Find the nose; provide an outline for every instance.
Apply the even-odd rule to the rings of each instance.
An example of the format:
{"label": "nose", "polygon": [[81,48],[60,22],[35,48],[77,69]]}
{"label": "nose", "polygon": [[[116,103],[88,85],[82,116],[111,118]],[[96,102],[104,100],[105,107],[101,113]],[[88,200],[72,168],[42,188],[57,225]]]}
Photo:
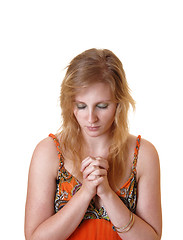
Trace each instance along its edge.
{"label": "nose", "polygon": [[90,110],[88,114],[88,121],[91,125],[92,124],[98,121],[98,117],[95,111],[94,110]]}

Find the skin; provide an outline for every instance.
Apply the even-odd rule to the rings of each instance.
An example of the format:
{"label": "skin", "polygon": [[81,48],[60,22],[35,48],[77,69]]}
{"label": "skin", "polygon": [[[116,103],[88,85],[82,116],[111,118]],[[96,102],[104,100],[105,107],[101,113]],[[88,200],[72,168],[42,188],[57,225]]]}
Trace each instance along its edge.
{"label": "skin", "polygon": [[[113,225],[121,227],[126,225],[130,217],[129,211],[109,185],[107,177],[107,173],[109,166],[107,159],[108,149],[110,145],[110,129],[115,117],[116,105],[112,100],[112,95],[109,86],[102,83],[98,83],[92,85],[79,93],[75,99],[74,114],[80,126],[85,142],[84,148],[85,156],[81,164],[81,169],[82,177],[79,179],[82,183],[82,187],[62,209],[58,213],[54,214],[54,198],[56,186],[56,179],[58,168],[58,157],[54,142],[51,138],[47,138],[41,141],[34,151],[30,166],[26,206],[25,223],[25,235],[27,240],[31,239],[49,239],[56,240],[67,239],[77,227],[80,223],[92,198],[96,198],[96,202],[98,206],[104,205],[107,212]],[[161,236],[162,223],[161,214],[160,183],[160,170],[158,154],[154,146],[142,138],[140,147],[137,165],[138,197],[136,214],[134,215],[135,221],[133,226],[129,232],[118,234],[124,240],[129,240],[133,239],[140,240],[159,240]],[[135,136],[129,135],[128,140],[128,148],[127,171],[119,187],[123,185],[129,178],[133,159],[133,154],[136,140]],[[73,163],[67,159],[64,159],[64,164],[67,170],[72,173],[73,169]]]}
{"label": "skin", "polygon": [[101,83],[97,83],[80,91],[76,96],[75,99],[74,114],[81,128],[82,133],[84,137],[85,141],[90,142],[94,140],[95,142],[102,137],[108,140],[110,135],[110,129],[112,124],[114,120],[116,109],[116,104],[112,100],[112,96],[110,88],[107,84]]}

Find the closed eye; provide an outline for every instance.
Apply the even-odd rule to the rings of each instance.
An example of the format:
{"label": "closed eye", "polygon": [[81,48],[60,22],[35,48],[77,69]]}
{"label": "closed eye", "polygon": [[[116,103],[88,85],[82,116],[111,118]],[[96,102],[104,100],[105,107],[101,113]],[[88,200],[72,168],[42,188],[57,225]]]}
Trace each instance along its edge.
{"label": "closed eye", "polygon": [[101,104],[97,104],[97,107],[101,109],[106,109],[108,107],[108,103],[99,103]]}
{"label": "closed eye", "polygon": [[77,103],[76,106],[78,109],[85,109],[86,108],[86,104],[82,103]]}

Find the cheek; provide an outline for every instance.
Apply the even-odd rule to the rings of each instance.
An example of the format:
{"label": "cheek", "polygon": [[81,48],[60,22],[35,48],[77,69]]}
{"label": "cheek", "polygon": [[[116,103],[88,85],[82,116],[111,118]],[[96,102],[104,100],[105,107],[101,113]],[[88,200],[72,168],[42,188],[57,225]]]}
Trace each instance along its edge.
{"label": "cheek", "polygon": [[78,122],[79,122],[78,119],[78,110],[77,109],[73,109],[73,114],[75,118],[77,121]]}
{"label": "cheek", "polygon": [[110,123],[112,121],[113,122],[115,118],[116,109],[110,109],[110,111],[108,111],[108,114],[107,112],[105,118],[106,116],[106,121],[107,119]]}
{"label": "cheek", "polygon": [[75,109],[73,112],[76,119],[79,124],[83,122],[84,118],[84,112],[82,111],[77,110],[79,109]]}
{"label": "cheek", "polygon": [[73,109],[73,113],[76,118],[77,118],[77,113],[78,113],[77,109]]}
{"label": "cheek", "polygon": [[114,121],[115,119],[115,115],[114,111],[111,115],[111,117],[107,120],[112,124]]}
{"label": "cheek", "polygon": [[75,117],[78,122],[79,122],[79,117],[78,110],[76,108],[73,112]]}

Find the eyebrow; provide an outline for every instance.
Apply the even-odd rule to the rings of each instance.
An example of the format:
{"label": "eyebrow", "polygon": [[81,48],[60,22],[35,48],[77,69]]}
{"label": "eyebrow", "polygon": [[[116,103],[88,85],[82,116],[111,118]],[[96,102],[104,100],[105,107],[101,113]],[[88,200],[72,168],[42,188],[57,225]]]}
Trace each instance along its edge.
{"label": "eyebrow", "polygon": [[[97,104],[103,102],[112,102],[111,98],[110,100],[102,100],[95,103]],[[76,103],[77,102],[84,103],[87,104],[85,102],[78,100],[73,101]]]}

